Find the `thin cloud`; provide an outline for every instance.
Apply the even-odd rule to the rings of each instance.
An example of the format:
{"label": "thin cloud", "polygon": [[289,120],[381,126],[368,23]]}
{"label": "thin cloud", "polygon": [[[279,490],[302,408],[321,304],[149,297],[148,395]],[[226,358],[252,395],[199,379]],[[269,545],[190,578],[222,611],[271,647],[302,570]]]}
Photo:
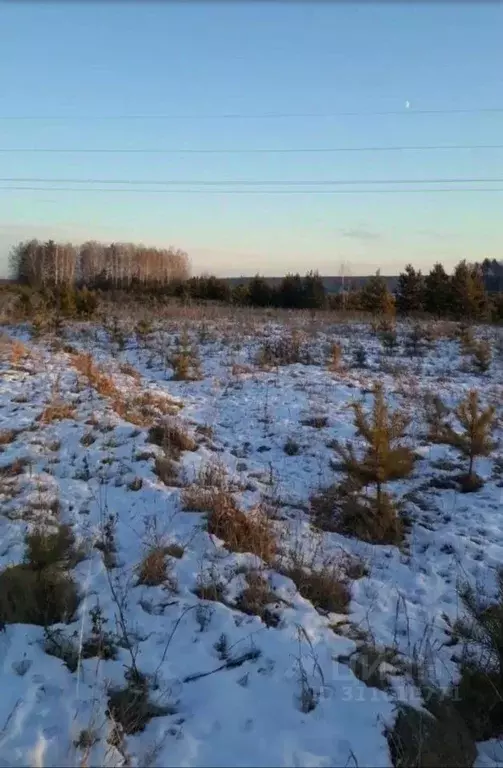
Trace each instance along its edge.
{"label": "thin cloud", "polygon": [[349,229],[341,230],[342,237],[358,240],[363,240],[365,241],[381,239],[381,236],[379,233],[363,228],[353,228]]}
{"label": "thin cloud", "polygon": [[455,238],[455,235],[448,233],[438,231],[434,230],[429,230],[419,230],[416,234],[435,240],[449,240]]}

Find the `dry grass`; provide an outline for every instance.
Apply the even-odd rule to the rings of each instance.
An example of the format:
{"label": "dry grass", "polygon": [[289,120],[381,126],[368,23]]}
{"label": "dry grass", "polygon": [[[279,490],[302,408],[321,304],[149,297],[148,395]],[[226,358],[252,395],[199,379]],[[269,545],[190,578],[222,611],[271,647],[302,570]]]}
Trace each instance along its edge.
{"label": "dry grass", "polygon": [[332,372],[336,372],[340,370],[342,362],[342,346],[340,342],[332,342],[330,345],[327,358],[327,363],[326,363],[328,370]]}
{"label": "dry grass", "polygon": [[259,571],[254,570],[246,573],[245,578],[246,582],[246,586],[236,601],[235,606],[241,611],[249,615],[256,615],[260,617],[267,626],[277,626],[279,623],[279,616],[269,608],[269,605],[277,602],[277,598],[272,590],[268,581]]}
{"label": "dry grass", "polygon": [[202,464],[199,468],[195,480],[182,491],[181,498],[182,508],[186,510],[207,513],[213,512],[218,507],[235,507],[235,503],[231,493],[225,466],[222,462],[215,460]]}
{"label": "dry grass", "polygon": [[115,412],[125,420],[139,427],[145,427],[153,425],[158,419],[160,415],[176,415],[182,406],[174,402],[166,397],[149,392],[144,392],[126,399],[122,396],[115,398],[112,402],[112,407]]}
{"label": "dry grass", "polygon": [[[148,679],[140,673],[129,670],[126,675],[127,685],[120,689],[114,689],[109,692],[108,707],[111,718],[113,722],[120,725],[123,732],[129,735],[143,731],[148,723],[152,718],[174,714],[174,707],[160,706],[150,701]],[[120,739],[119,732],[116,737]]]}
{"label": "dry grass", "polygon": [[235,506],[235,502],[231,494],[221,490],[201,487],[195,483],[183,489],[181,493],[182,510],[205,513],[211,513],[219,508],[224,506],[228,507]]}
{"label": "dry grass", "polygon": [[18,458],[9,464],[0,467],[0,480],[4,480],[10,478],[16,477],[20,475],[24,472],[25,468],[29,463],[28,459],[24,458]]}
{"label": "dry grass", "polygon": [[313,362],[306,336],[297,330],[293,330],[290,334],[284,333],[281,337],[266,339],[263,343],[258,352],[256,362],[260,367],[290,365],[298,363],[309,364]]}
{"label": "dry grass", "polygon": [[205,575],[200,575],[197,580],[197,584],[194,590],[194,594],[200,599],[215,602],[220,602],[223,604],[227,604],[225,586],[215,573],[210,573]]}
{"label": "dry grass", "polygon": [[78,605],[79,598],[76,586],[69,574],[63,570],[76,564],[82,553],[75,549],[72,531],[68,526],[60,525],[55,533],[48,533],[39,529],[29,534],[26,539],[26,562],[6,569],[0,575],[0,623],[19,623],[36,624],[44,626],[59,622],[71,621]]}
{"label": "dry grass", "polygon": [[54,421],[69,419],[76,419],[76,408],[70,403],[60,402],[54,401],[46,406],[42,413],[37,417],[37,421],[43,424],[48,424]]}
{"label": "dry grass", "polygon": [[91,445],[96,441],[96,436],[91,432],[93,431],[88,431],[81,437],[80,441],[81,445],[87,447]]}
{"label": "dry grass", "polygon": [[314,525],[321,530],[340,533],[344,535],[351,536],[370,543],[393,544],[399,545],[403,540],[405,529],[405,522],[397,511],[396,505],[392,501],[384,492],[381,496],[381,506],[379,514],[376,513],[374,506],[367,498],[353,491],[347,483],[322,489],[312,496],[310,500],[310,507]]}
{"label": "dry grass", "polygon": [[[181,406],[175,403],[165,396],[149,392],[138,393],[128,397],[117,387],[111,375],[103,372],[94,362],[91,355],[78,353],[70,356],[72,363],[76,370],[86,378],[88,385],[103,397],[109,400],[112,408],[116,414],[125,420],[140,427],[150,426],[160,415],[164,415],[177,413]],[[138,385],[140,381],[139,375],[131,365],[126,367],[122,366],[121,371],[133,377]]]}
{"label": "dry grass", "polygon": [[102,372],[95,364],[90,353],[85,354],[79,353],[75,355],[71,355],[71,361],[76,370],[86,378],[89,386],[96,390],[98,394],[106,398],[113,398],[120,397],[120,393],[111,376]]}
{"label": "dry grass", "polygon": [[155,473],[164,484],[169,487],[179,487],[183,485],[183,481],[180,479],[179,472],[179,468],[175,461],[168,457],[165,456],[161,457],[156,457],[154,468]]}
{"label": "dry grass", "polygon": [[283,569],[283,573],[293,581],[301,595],[312,603],[315,608],[326,612],[345,613],[348,609],[350,601],[350,591],[347,578],[341,571],[340,565],[335,561],[328,560],[320,565],[307,567],[299,562],[295,562]]}
{"label": "dry grass", "polygon": [[65,567],[73,567],[84,557],[83,549],[76,548],[74,535],[70,526],[66,524],[60,524],[55,531],[50,532],[39,526],[26,535],[26,561],[30,568],[38,571],[52,566]]}
{"label": "dry grass", "polygon": [[196,451],[198,446],[195,441],[183,427],[181,424],[164,422],[155,425],[149,429],[148,437],[150,442],[163,448],[167,456],[175,460],[179,459],[181,452],[186,451]]}
{"label": "dry grass", "polygon": [[400,545],[403,541],[405,532],[405,524],[394,503],[387,494],[383,493],[381,497],[380,512],[377,514],[373,503],[365,498],[347,497],[342,506],[340,520],[337,530],[346,535],[355,537],[363,541],[371,543]]}
{"label": "dry grass", "polygon": [[16,438],[19,433],[19,430],[10,429],[8,430],[0,430],[0,446],[6,445],[12,443]]}
{"label": "dry grass", "polygon": [[143,480],[140,476],[136,476],[129,482],[127,487],[131,491],[136,492],[140,490],[143,486]]}
{"label": "dry grass", "polygon": [[275,556],[277,547],[274,531],[271,521],[259,506],[246,514],[232,504],[225,504],[217,507],[208,514],[208,532],[223,540],[227,548],[234,552],[249,552],[255,554],[267,563],[272,562]]}
{"label": "dry grass", "polygon": [[185,550],[183,546],[175,542],[171,542],[165,546],[165,551],[168,556],[178,559],[180,559],[183,557]]}
{"label": "dry grass", "polygon": [[30,350],[21,342],[16,340],[12,343],[11,350],[11,365],[14,367],[18,367],[22,361],[30,357]]}
{"label": "dry grass", "polygon": [[490,601],[470,586],[464,584],[459,592],[467,614],[453,625],[453,637],[464,644],[460,667],[460,678],[453,690],[455,702],[476,741],[483,741],[493,738],[500,738],[503,733],[503,568],[498,573],[498,593],[496,601]]}
{"label": "dry grass", "polygon": [[0,623],[17,623],[34,624],[44,626],[59,622],[71,621],[74,615],[79,602],[77,588],[71,577],[58,569],[48,568],[41,571],[34,571],[27,565],[16,565],[8,568],[0,574]]}
{"label": "dry grass", "polygon": [[315,415],[301,420],[301,424],[304,426],[307,426],[318,429],[321,429],[326,427],[328,423],[328,417],[320,415]]}
{"label": "dry grass", "polygon": [[166,547],[162,546],[154,545],[147,550],[142,560],[139,564],[136,569],[138,584],[149,586],[166,586],[172,591],[176,591],[177,587],[177,583],[172,570],[172,565],[168,557]]}
{"label": "dry grass", "polygon": [[141,375],[133,365],[127,362],[120,365],[119,369],[122,374],[132,377],[138,386],[141,382]]}
{"label": "dry grass", "polygon": [[473,765],[477,752],[475,744],[462,720],[456,712],[453,706],[447,702],[435,706],[433,712],[421,711],[407,705],[400,704],[394,727],[386,731],[392,763],[395,768],[435,768],[440,765],[449,768],[467,768]]}

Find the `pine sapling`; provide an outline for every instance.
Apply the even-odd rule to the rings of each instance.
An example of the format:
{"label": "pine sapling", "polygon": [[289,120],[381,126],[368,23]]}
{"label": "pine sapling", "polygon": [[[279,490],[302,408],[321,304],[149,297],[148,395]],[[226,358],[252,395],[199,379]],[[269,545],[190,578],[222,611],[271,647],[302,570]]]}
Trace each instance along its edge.
{"label": "pine sapling", "polygon": [[422,330],[419,325],[414,325],[407,337],[405,343],[405,355],[413,357],[418,357],[422,355],[424,351],[424,339]]}
{"label": "pine sapling", "polygon": [[201,379],[201,365],[197,349],[191,342],[187,331],[184,329],[178,341],[176,352],[170,357],[169,361],[174,371],[173,376],[173,380],[186,380],[193,381]]}
{"label": "pine sapling", "polygon": [[391,355],[395,353],[398,348],[398,339],[397,334],[395,328],[391,328],[386,330],[382,331],[380,335],[383,348],[386,353]]}
{"label": "pine sapling", "polygon": [[342,361],[342,346],[340,342],[335,341],[331,343],[328,353],[327,364],[328,369],[333,372],[336,372],[340,369]]}
{"label": "pine sapling", "polygon": [[445,418],[440,426],[437,441],[452,446],[468,459],[468,465],[467,472],[460,477],[462,492],[475,491],[482,487],[483,481],[474,471],[474,464],[477,456],[489,456],[495,446],[491,436],[495,420],[495,410],[494,406],[488,406],[485,410],[481,409],[477,390],[470,390],[465,400],[461,401],[454,410],[454,414],[461,427],[458,432]]}
{"label": "pine sapling", "polygon": [[492,353],[491,346],[488,341],[484,340],[472,343],[472,362],[476,370],[483,373],[489,370],[492,360]]}
{"label": "pine sapling", "polygon": [[364,539],[383,542],[398,541],[401,537],[401,523],[397,515],[391,496],[384,488],[389,481],[401,479],[411,475],[414,463],[414,453],[402,441],[411,419],[399,411],[390,412],[386,403],[382,387],[376,386],[372,414],[366,415],[360,402],[353,405],[357,433],[366,443],[364,454],[360,459],[356,454],[353,446],[350,442],[346,446],[334,445],[342,460],[343,467],[347,475],[346,486],[360,491],[363,487],[375,486],[375,497],[366,499],[366,504],[348,507],[344,516],[347,528],[351,518],[354,532]]}
{"label": "pine sapling", "polygon": [[360,368],[365,368],[367,364],[367,353],[365,347],[360,344],[353,350],[353,363],[355,367]]}

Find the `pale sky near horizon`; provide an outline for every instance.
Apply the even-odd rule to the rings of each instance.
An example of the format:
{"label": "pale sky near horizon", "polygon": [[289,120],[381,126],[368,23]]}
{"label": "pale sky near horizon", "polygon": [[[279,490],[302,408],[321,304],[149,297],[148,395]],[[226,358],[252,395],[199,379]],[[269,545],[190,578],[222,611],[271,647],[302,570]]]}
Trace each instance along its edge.
{"label": "pale sky near horizon", "polygon": [[[78,153],[10,151],[1,150],[122,149],[308,149],[450,145],[503,145],[503,3],[243,2],[108,2],[0,3],[0,274],[5,274],[9,246],[28,237],[81,241],[91,238],[176,246],[189,251],[194,272],[209,271],[222,275],[280,274],[317,268],[322,274],[336,274],[344,261],[355,276],[379,269],[385,274],[398,273],[409,261],[426,271],[439,259],[449,270],[458,261],[503,257],[502,191],[434,193],[430,191],[369,194],[349,190],[381,189],[363,184],[334,187],[343,193],[318,195],[304,185],[286,187],[297,194],[270,194],[272,185],[238,186],[238,182],[354,181],[457,178],[502,180],[458,185],[503,190],[503,147],[479,149],[280,153]],[[95,191],[125,189],[131,180],[190,182],[161,193],[130,185],[131,191]],[[453,188],[451,183],[424,183],[425,188]],[[230,193],[210,184],[227,180]],[[82,179],[98,180],[93,185],[77,184]],[[272,113],[291,117],[264,118]]]}

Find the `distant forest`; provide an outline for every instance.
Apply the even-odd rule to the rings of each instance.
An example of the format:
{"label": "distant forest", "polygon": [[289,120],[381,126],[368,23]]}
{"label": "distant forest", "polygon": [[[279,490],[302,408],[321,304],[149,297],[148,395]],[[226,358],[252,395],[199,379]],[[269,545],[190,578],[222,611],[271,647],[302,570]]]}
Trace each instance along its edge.
{"label": "distant forest", "polygon": [[128,243],[104,244],[92,240],[79,246],[68,243],[32,240],[20,243],[11,251],[10,260],[12,278],[22,291],[21,300],[28,311],[32,294],[42,295],[45,301],[63,313],[72,314],[74,307],[91,307],[96,303],[89,295],[98,292],[127,292],[162,297],[174,296],[183,302],[198,301],[212,301],[230,303],[234,305],[290,309],[363,311],[377,315],[417,315],[424,314],[463,320],[478,320],[499,322],[503,320],[503,261],[485,259],[482,263],[459,262],[450,276],[439,262],[425,275],[410,264],[397,276],[381,276],[379,271],[368,277],[321,276],[312,270],[302,277],[298,273],[270,278],[260,276],[224,279],[208,274],[191,277],[189,256],[182,250],[173,248],[163,249]]}

